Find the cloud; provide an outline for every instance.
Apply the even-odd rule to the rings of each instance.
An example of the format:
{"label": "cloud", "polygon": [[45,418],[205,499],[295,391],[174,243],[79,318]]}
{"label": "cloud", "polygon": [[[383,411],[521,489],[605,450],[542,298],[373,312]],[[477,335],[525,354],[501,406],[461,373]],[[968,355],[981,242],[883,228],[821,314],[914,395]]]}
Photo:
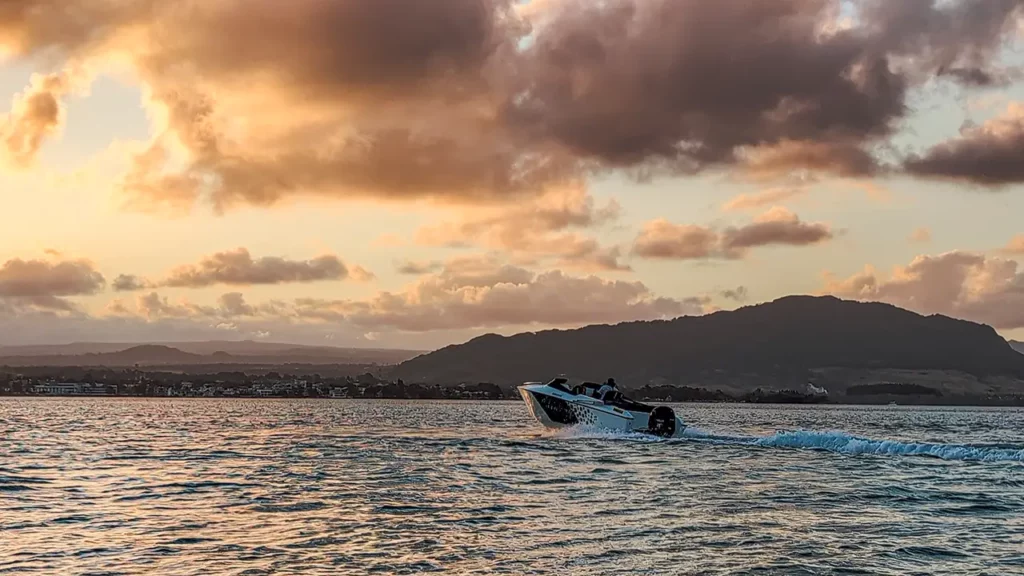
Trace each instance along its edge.
{"label": "cloud", "polygon": [[69,80],[62,74],[36,75],[32,76],[30,86],[21,94],[15,97],[12,109],[9,115],[0,118],[0,138],[12,164],[18,167],[25,167],[32,164],[45,139],[58,131],[62,125],[65,113],[61,100],[70,89]]}
{"label": "cloud", "polygon": [[[216,325],[230,323],[241,319],[261,317],[274,317],[284,311],[279,303],[272,302],[257,306],[252,306],[247,303],[243,294],[237,292],[223,293],[212,307],[195,304],[186,299],[174,302],[156,292],[150,292],[136,297],[136,309],[139,315],[149,320],[178,319],[203,320],[212,322]],[[125,306],[121,305],[117,307],[123,310]]]}
{"label": "cloud", "polygon": [[672,299],[656,296],[641,282],[612,281],[592,276],[572,276],[556,270],[539,273],[505,263],[493,257],[463,257],[447,261],[441,270],[418,280],[399,292],[384,291],[366,300],[332,300],[308,298],[250,304],[240,292],[225,293],[211,306],[198,305],[185,300],[174,303],[154,292],[138,296],[136,306],[138,316],[152,322],[186,319],[211,325],[232,324],[240,330],[264,330],[267,326],[332,325],[362,334],[367,333],[452,331],[504,327],[543,326],[575,326],[587,324],[663,318],[702,313],[710,303],[707,298]]}
{"label": "cloud", "polygon": [[168,302],[167,298],[163,298],[157,292],[151,292],[147,294],[138,296],[136,302],[138,311],[147,319],[170,318],[181,318],[188,317],[199,311],[185,304],[174,305]]}
{"label": "cloud", "polygon": [[83,259],[47,261],[43,260],[25,260],[16,258],[6,261],[0,268],[0,304],[9,311],[30,310],[34,309],[67,312],[75,311],[75,306],[65,297],[91,295],[99,292],[105,287],[105,278],[95,268],[92,262]]}
{"label": "cloud", "polygon": [[[187,10],[157,6],[144,35],[150,49],[135,65],[152,92],[151,106],[165,119],[151,148],[139,157],[122,190],[135,206],[185,206],[205,201],[220,211],[240,203],[268,205],[290,196],[365,197],[402,200],[423,198],[478,203],[523,196],[576,172],[576,162],[553,146],[504,125],[500,117],[514,79],[516,46],[525,29],[506,0],[442,0],[422,5],[398,0],[282,3],[269,1],[227,0]],[[184,150],[184,167],[178,168],[170,160],[175,147]],[[268,35],[265,22],[277,23]]]}
{"label": "cloud", "polygon": [[683,260],[692,259],[705,259],[713,257],[720,241],[719,234],[711,229],[694,225],[676,225],[662,218],[646,223],[634,243],[633,253],[646,258],[654,258]]}
{"label": "cloud", "polygon": [[808,223],[801,221],[797,215],[784,208],[775,207],[756,218],[753,223],[739,227],[729,227],[723,233],[722,242],[726,252],[742,252],[750,248],[775,245],[803,246],[817,244],[832,239],[834,234],[828,225],[821,223]]}
{"label": "cloud", "polygon": [[1017,235],[1010,240],[1007,245],[1000,250],[1002,253],[1013,255],[1024,255],[1024,235]]}
{"label": "cloud", "polygon": [[852,178],[871,176],[880,170],[876,158],[859,143],[850,141],[828,142],[783,140],[772,146],[762,146],[747,152],[745,171],[756,179],[770,180],[783,178],[794,172],[823,173]]}
{"label": "cloud", "polygon": [[734,289],[728,289],[719,293],[721,297],[738,302],[743,302],[747,300],[748,296],[748,289],[744,286],[739,286]]}
{"label": "cloud", "polygon": [[629,320],[666,318],[688,313],[702,313],[702,304],[695,300],[678,300],[654,296],[646,286],[639,282],[609,281],[594,276],[574,277],[559,271],[536,273],[513,266],[500,266],[478,261],[454,263],[438,274],[422,279],[401,293],[382,292],[370,300],[361,302],[306,299],[296,302],[296,314],[301,318],[335,321],[343,320],[372,331],[393,330],[417,332],[438,330],[479,329],[506,326],[574,326],[593,323],[611,323]]}
{"label": "cloud", "polygon": [[[166,286],[198,288],[217,284],[240,285],[294,283],[330,280],[342,280],[351,276],[349,270],[336,256],[327,255],[304,261],[297,261],[276,257],[265,257],[254,259],[245,248],[216,253],[201,260],[199,264],[182,266],[172,270],[168,277],[159,284]],[[369,273],[360,268],[359,277],[365,279]]]}
{"label": "cloud", "polygon": [[[82,0],[71,10],[58,0],[9,0],[0,4],[0,45],[22,59],[70,64],[115,59],[128,64],[143,85],[155,137],[135,159],[120,188],[132,207],[186,209],[200,202],[222,211],[239,204],[270,205],[290,197],[370,198],[402,201],[426,199],[469,206],[515,202],[611,169],[642,177],[742,166],[771,177],[807,170],[859,176],[877,171],[887,144],[909,112],[908,93],[934,79],[971,85],[990,84],[1002,75],[998,53],[1019,26],[1021,10],[1018,0],[861,1],[847,14],[841,2],[826,0],[779,0],[771,2],[679,0],[537,1],[525,6],[512,0],[435,0],[429,3],[398,0],[156,2],[152,0]],[[44,90],[40,99],[41,123],[26,122],[14,148],[28,157],[60,121],[55,90]]]}
{"label": "cloud", "polygon": [[421,275],[436,272],[442,269],[444,265],[441,261],[413,261],[407,260],[396,265],[396,269],[400,274],[411,275]]}
{"label": "cloud", "polygon": [[930,229],[926,227],[920,227],[913,231],[908,238],[909,242],[914,243],[927,243],[931,241],[932,237]]}
{"label": "cloud", "polygon": [[939,144],[926,151],[923,156],[912,156],[905,162],[905,170],[914,175],[970,182],[986,186],[995,187],[1024,182],[1024,163],[1020,162],[1024,154],[1024,104],[1012,103],[1004,115],[992,119],[979,126],[964,129],[958,137]]}
{"label": "cloud", "polygon": [[112,284],[113,290],[121,292],[136,291],[162,287],[189,288],[200,288],[218,284],[237,285],[260,285],[290,283],[304,283],[320,281],[352,279],[358,282],[367,282],[375,279],[375,275],[361,266],[347,267],[337,256],[327,255],[304,261],[275,257],[253,258],[245,247],[217,253],[200,260],[199,264],[178,266],[163,279],[155,282],[129,274],[120,274]]}
{"label": "cloud", "polygon": [[582,186],[570,186],[550,190],[534,199],[511,207],[477,209],[468,211],[460,221],[424,227],[417,232],[416,239],[418,243],[434,246],[459,247],[482,246],[488,249],[502,251],[521,263],[532,265],[552,264],[560,267],[591,271],[627,271],[631,268],[620,261],[621,248],[603,246],[596,240],[581,234],[576,230],[599,227],[619,219],[620,205],[613,200],[599,207]]}
{"label": "cloud", "polygon": [[122,292],[126,292],[142,290],[150,287],[150,283],[147,281],[134,275],[121,274],[117,276],[112,283],[112,287],[115,291]]}
{"label": "cloud", "polygon": [[966,252],[954,251],[935,256],[923,255],[916,257],[909,265],[897,267],[886,277],[869,267],[859,273],[843,280],[826,273],[825,291],[839,296],[859,299],[884,301],[926,314],[942,314],[988,324],[998,329],[1012,329],[1024,327],[1024,272],[1019,271],[1015,261]]}
{"label": "cloud", "polygon": [[941,73],[956,81],[966,77],[949,71],[971,68],[970,83],[990,68],[995,54],[1020,17],[1020,2],[974,0],[948,3],[867,1],[854,5],[857,15],[842,27],[839,2],[796,0],[768,2],[677,0],[622,0],[598,3],[552,2],[553,9],[541,12],[535,42],[528,55],[533,85],[516,107],[521,118],[586,157],[622,167],[644,163],[678,172],[694,172],[710,166],[739,163],[752,153],[756,170],[780,172],[800,168],[850,175],[870,174],[877,166],[869,148],[890,136],[905,113],[907,89]]}
{"label": "cloud", "polygon": [[731,199],[722,206],[722,209],[726,211],[741,211],[759,209],[770,206],[805,195],[808,191],[804,188],[785,187],[787,188],[771,188],[755,194],[741,194]]}
{"label": "cloud", "polygon": [[355,265],[350,268],[348,277],[357,282],[370,282],[376,279],[376,275],[374,273],[359,265]]}
{"label": "cloud", "polygon": [[634,242],[633,253],[646,258],[679,260],[730,259],[742,258],[749,249],[774,245],[805,246],[824,242],[834,238],[834,233],[828,225],[821,223],[807,223],[785,208],[775,207],[755,218],[753,222],[739,227],[728,227],[720,231],[696,225],[678,225],[663,219],[659,219],[646,223]]}

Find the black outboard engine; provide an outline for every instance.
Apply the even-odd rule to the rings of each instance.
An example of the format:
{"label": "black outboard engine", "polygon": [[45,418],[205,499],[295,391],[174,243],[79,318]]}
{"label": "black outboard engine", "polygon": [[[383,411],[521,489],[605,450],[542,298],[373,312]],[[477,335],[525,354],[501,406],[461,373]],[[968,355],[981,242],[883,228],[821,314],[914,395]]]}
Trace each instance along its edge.
{"label": "black outboard engine", "polygon": [[650,413],[648,424],[648,432],[654,435],[667,438],[674,436],[676,429],[676,418],[673,409],[667,406],[657,406]]}

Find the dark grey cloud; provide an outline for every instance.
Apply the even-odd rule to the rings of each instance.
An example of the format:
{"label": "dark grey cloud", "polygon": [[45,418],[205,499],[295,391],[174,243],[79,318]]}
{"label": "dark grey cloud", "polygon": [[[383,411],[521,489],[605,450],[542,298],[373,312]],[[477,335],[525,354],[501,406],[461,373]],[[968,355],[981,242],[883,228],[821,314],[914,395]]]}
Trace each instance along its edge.
{"label": "dark grey cloud", "polygon": [[817,244],[832,239],[835,235],[828,225],[821,223],[810,223],[802,221],[795,214],[784,209],[774,208],[751,223],[743,226],[726,228],[722,236],[723,249],[728,253],[742,252],[751,248],[776,245],[803,246]]}
{"label": "dark grey cloud", "polygon": [[102,291],[105,286],[105,277],[96,270],[92,262],[83,259],[73,260],[27,260],[16,258],[7,261],[0,268],[0,303],[8,312],[26,309],[36,309],[67,312],[75,310],[74,306],[66,297],[91,295]]}
{"label": "dark grey cloud", "polygon": [[727,289],[720,292],[720,296],[726,299],[738,302],[743,302],[747,300],[748,296],[748,289],[744,286],[739,286],[734,289]]}
{"label": "dark grey cloud", "polygon": [[411,275],[421,275],[440,271],[444,265],[441,261],[415,261],[407,260],[396,265],[396,269],[400,274]]}
{"label": "dark grey cloud", "polygon": [[973,0],[940,3],[927,0],[854,2],[856,13],[848,28],[836,27],[840,3],[826,0],[781,0],[772,2],[677,0],[612,0],[599,3],[567,0],[542,26],[528,55],[529,88],[510,110],[513,120],[566,145],[580,155],[614,167],[643,165],[684,172],[743,161],[743,150],[789,145],[790,155],[768,157],[782,162],[780,169],[808,168],[845,175],[867,175],[878,169],[873,147],[886,141],[909,111],[906,102],[908,89],[939,74],[975,85],[993,78],[993,59],[1021,15],[1020,0]]}
{"label": "dark grey cloud", "polygon": [[147,281],[134,275],[121,274],[115,278],[111,285],[114,290],[120,292],[138,291],[150,287],[150,283]]}
{"label": "dark grey cloud", "polygon": [[910,157],[905,164],[905,170],[914,175],[970,182],[991,187],[996,187],[1024,182],[1024,106],[1014,104],[1006,113],[979,126],[965,129],[960,136],[932,147],[922,155]]}
{"label": "dark grey cloud", "polygon": [[731,226],[721,230],[695,225],[680,225],[661,219],[648,222],[634,240],[633,253],[644,258],[674,260],[742,259],[750,249],[775,245],[792,246],[810,246],[831,240],[835,234],[828,224],[806,222],[785,208],[775,207],[762,214],[749,223],[739,226]]}

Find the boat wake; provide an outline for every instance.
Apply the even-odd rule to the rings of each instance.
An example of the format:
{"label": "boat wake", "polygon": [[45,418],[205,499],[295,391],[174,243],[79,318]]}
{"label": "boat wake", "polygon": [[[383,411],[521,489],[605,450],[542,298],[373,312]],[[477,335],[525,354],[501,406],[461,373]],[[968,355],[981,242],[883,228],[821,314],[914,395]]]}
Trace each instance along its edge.
{"label": "boat wake", "polygon": [[587,439],[650,442],[665,442],[666,438],[640,432],[627,432],[581,425],[557,429],[545,430],[542,435],[550,438],[561,439]]}
{"label": "boat wake", "polygon": [[783,431],[764,436],[718,434],[691,427],[684,431],[681,438],[669,439],[638,433],[625,433],[582,427],[559,430],[552,436],[558,438],[622,440],[675,443],[692,442],[736,446],[813,450],[848,455],[912,456],[932,457],[947,460],[991,462],[1024,462],[1024,447],[906,442],[894,440],[879,440],[855,436],[841,431],[821,431],[805,430]]}

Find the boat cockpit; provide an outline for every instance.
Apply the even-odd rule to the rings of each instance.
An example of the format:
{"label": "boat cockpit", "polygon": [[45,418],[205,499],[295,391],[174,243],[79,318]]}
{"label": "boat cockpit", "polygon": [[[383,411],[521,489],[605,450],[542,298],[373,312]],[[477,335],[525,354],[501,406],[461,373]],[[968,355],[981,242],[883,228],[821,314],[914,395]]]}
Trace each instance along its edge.
{"label": "boat cockpit", "polygon": [[568,380],[564,378],[556,378],[548,383],[549,386],[574,395],[587,397],[602,401],[604,404],[618,407],[622,409],[637,412],[650,413],[653,407],[627,398],[619,391],[615,389],[605,391],[602,397],[599,390],[605,385],[586,381],[575,386],[571,389],[567,388],[566,384]]}

